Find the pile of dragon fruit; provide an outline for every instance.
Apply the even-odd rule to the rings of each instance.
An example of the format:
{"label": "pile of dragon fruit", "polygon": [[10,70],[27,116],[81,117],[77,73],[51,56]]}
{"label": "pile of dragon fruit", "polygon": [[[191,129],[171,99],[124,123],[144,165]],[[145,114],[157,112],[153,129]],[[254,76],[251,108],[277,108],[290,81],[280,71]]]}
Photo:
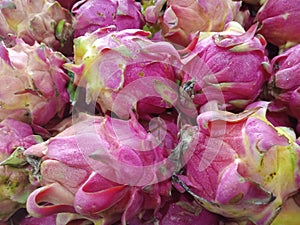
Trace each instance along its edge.
{"label": "pile of dragon fruit", "polygon": [[1,225],[229,225],[300,225],[300,0],[113,0],[0,0],[0,221]]}

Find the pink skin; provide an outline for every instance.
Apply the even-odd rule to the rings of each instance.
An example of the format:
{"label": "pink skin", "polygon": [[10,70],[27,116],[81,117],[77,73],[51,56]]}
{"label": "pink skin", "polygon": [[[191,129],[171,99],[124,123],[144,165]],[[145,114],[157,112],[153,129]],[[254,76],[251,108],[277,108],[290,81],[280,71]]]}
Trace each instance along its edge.
{"label": "pink skin", "polygon": [[0,137],[1,141],[0,143],[1,155],[8,156],[14,151],[15,147],[20,146],[24,146],[22,147],[27,148],[35,144],[36,144],[36,140],[34,138],[33,134],[32,129],[29,125],[13,119],[9,118],[0,122]]}
{"label": "pink skin", "polygon": [[43,45],[35,44],[31,46],[26,44],[20,39],[16,39],[16,44],[13,48],[8,48],[1,44],[1,50],[0,59],[2,75],[0,76],[0,80],[6,84],[0,91],[0,99],[3,105],[0,111],[0,119],[4,119],[8,117],[14,118],[31,124],[35,126],[45,126],[54,116],[62,114],[66,105],[69,101],[69,96],[66,85],[69,80],[67,74],[63,71],[62,66],[67,60],[64,56],[54,52],[49,48]]}
{"label": "pink skin", "polygon": [[111,25],[116,25],[117,30],[132,29],[139,29],[143,27],[144,23],[144,19],[141,13],[141,5],[133,0],[118,1],[108,0],[103,1],[95,0],[90,1],[82,0],[79,1],[73,6],[72,11],[75,16],[76,22],[74,28],[74,36],[77,37],[84,35],[87,32],[92,32],[100,28],[105,27]]}
{"label": "pink skin", "polygon": [[[146,10],[146,21],[153,23],[160,24],[162,29],[162,36],[166,39],[178,45],[186,47],[192,39],[193,34],[199,31],[219,31],[223,30],[225,24],[233,19],[233,11],[238,8],[240,3],[233,2],[225,0],[216,0],[208,2],[204,1],[186,0],[188,1],[167,0],[162,1],[157,1],[154,6],[149,6]],[[167,6],[165,10],[163,9],[164,3]],[[217,5],[220,7],[215,7]]]}
{"label": "pink skin", "polygon": [[71,9],[75,3],[79,1],[80,0],[57,0],[57,2],[59,2],[61,6],[69,10],[71,10]]}
{"label": "pink skin", "polygon": [[[180,65],[180,57],[176,49],[169,42],[154,42],[148,39],[149,32],[136,29],[128,29],[120,31],[109,32],[109,28],[104,28],[76,39],[74,64],[64,64],[67,68],[74,72],[75,76],[75,84],[88,90],[85,97],[87,104],[96,100],[104,113],[108,113],[112,112],[116,114],[121,118],[128,118],[133,108],[137,111],[138,117],[143,119],[152,114],[159,114],[176,105],[178,88],[176,81],[177,77],[175,71]],[[169,89],[170,95],[166,94]]]}
{"label": "pink skin", "polygon": [[[40,182],[41,186],[30,195],[27,202],[27,210],[31,216],[48,216],[54,213],[68,212],[83,215],[91,219],[102,219],[108,224],[121,220],[123,224],[145,209],[157,210],[163,205],[164,199],[169,197],[171,185],[169,180],[153,184],[149,183],[156,178],[153,170],[143,170],[144,166],[151,166],[154,162],[158,163],[166,157],[170,149],[165,149],[169,144],[158,146],[149,151],[143,151],[141,142],[147,143],[152,138],[138,122],[134,117],[130,121],[119,120],[108,117],[100,117],[81,114],[74,124],[46,142],[35,145],[25,151],[25,155],[41,157],[42,161],[40,168],[41,178]],[[104,167],[100,162],[105,159],[109,164]],[[111,173],[101,175],[103,170]],[[141,182],[148,182],[149,185],[141,185]],[[120,165],[120,169],[110,167]],[[85,145],[88,138],[90,145]],[[110,160],[113,164],[117,161],[117,165],[110,164]],[[107,152],[100,152],[101,148]],[[45,205],[41,202],[51,203]],[[133,182],[137,182],[136,188]]]}
{"label": "pink skin", "polygon": [[[265,116],[267,103],[259,102],[247,107],[248,110],[240,114],[233,114],[221,111],[207,111],[200,114],[197,119],[200,136],[192,158],[188,162],[186,166],[186,174],[178,176],[201,200],[203,205],[212,211],[228,217],[244,217],[257,224],[264,224],[268,221],[272,221],[276,214],[281,201],[285,201],[290,196],[299,188],[299,170],[292,170],[299,162],[292,162],[296,164],[286,167],[285,157],[281,158],[278,154],[281,148],[293,148],[293,153],[289,157],[293,158],[293,154],[300,155],[300,147],[295,142],[291,142],[287,139],[291,133],[288,132],[284,135],[279,135],[276,129],[260,118]],[[275,171],[275,177],[270,178],[270,182],[274,182],[274,184],[268,184],[264,179]],[[273,160],[278,161],[278,168],[272,164]],[[272,196],[271,191],[277,196],[275,201]],[[265,163],[261,166],[262,156]],[[218,204],[218,207],[214,208],[214,204]],[[278,150],[273,146],[279,146]],[[242,211],[239,210],[242,204]],[[276,184],[280,187],[275,188]]]}
{"label": "pink skin", "polygon": [[219,220],[218,215],[209,212],[193,202],[190,198],[183,194],[176,196],[177,193],[174,193],[174,199],[166,204],[160,211],[161,217],[162,218],[158,217],[162,225],[171,225],[175,224],[180,225],[199,225],[206,224],[215,225],[219,225]]}
{"label": "pink skin", "polygon": [[300,43],[299,28],[298,30],[300,24],[299,20],[300,16],[298,12],[299,12],[299,5],[296,1],[276,0],[268,0],[261,8],[258,13],[256,18],[260,25],[258,32],[264,36],[269,42],[275,45],[283,47],[289,42]]}
{"label": "pink skin", "polygon": [[20,225],[40,225],[44,223],[45,224],[52,225],[56,224],[56,216],[55,214],[47,217],[38,218],[32,217],[25,217],[20,223]]}
{"label": "pink skin", "polygon": [[[0,187],[1,191],[0,212],[0,222],[4,222],[17,210],[22,207],[25,202],[26,197],[35,187],[29,183],[28,172],[28,168],[24,167],[18,168],[10,167],[7,160],[9,160],[9,156],[15,151],[17,147],[27,148],[37,143],[33,134],[32,129],[28,124],[10,118],[0,121],[0,162],[5,164],[0,166]],[[22,161],[22,151],[13,159]],[[15,163],[16,167],[19,164]]]}
{"label": "pink skin", "polygon": [[[300,114],[299,116],[300,101],[299,92],[300,94],[299,82],[297,82],[297,73],[299,66],[298,66],[299,44],[285,51],[272,59],[270,66],[270,70],[271,76],[269,80],[269,94],[275,98],[271,103],[269,107],[271,112],[279,112],[282,114],[281,118],[281,122],[283,122],[284,118],[290,123],[289,127],[295,128],[298,135],[300,130],[299,125]],[[288,118],[288,116],[294,119],[293,124]],[[288,81],[293,80],[293,83]]]}
{"label": "pink skin", "polygon": [[[269,62],[264,53],[266,42],[263,37],[259,36],[255,37],[256,25],[254,25],[246,32],[228,31],[213,33],[206,38],[202,38],[201,32],[199,41],[195,45],[187,47],[189,53],[185,55],[185,65],[184,70],[186,73],[183,78],[183,84],[193,79],[196,81],[194,103],[200,106],[211,100],[216,100],[219,104],[221,108],[225,108],[229,110],[240,110],[244,108],[249,104],[255,100],[260,93],[265,82],[269,77],[262,64]],[[230,27],[235,24],[233,22],[227,26]],[[243,66],[243,70],[239,69]]]}
{"label": "pink skin", "polygon": [[299,71],[299,65],[300,45],[297,45],[285,51],[272,59],[270,67],[273,69],[269,72],[272,74],[269,80],[269,94],[273,96],[274,98],[270,105],[271,110],[275,111],[279,111],[297,119],[299,122],[300,116],[299,112],[300,106],[300,83],[298,78],[299,76],[298,69]]}
{"label": "pink skin", "polygon": [[[70,53],[72,46],[69,42],[72,40],[72,31],[70,28],[73,22],[73,17],[69,10],[62,7],[55,1],[47,1],[43,0],[31,1],[16,0],[10,1],[4,1],[0,3],[1,7],[0,18],[1,16],[0,37],[4,39],[10,39],[10,35],[15,35],[20,38],[28,44],[32,45],[36,42],[40,43],[44,42],[47,46],[65,53]],[[61,20],[65,20],[65,26],[62,33],[57,33],[56,26]],[[9,2],[12,4],[6,4],[3,2]]]}

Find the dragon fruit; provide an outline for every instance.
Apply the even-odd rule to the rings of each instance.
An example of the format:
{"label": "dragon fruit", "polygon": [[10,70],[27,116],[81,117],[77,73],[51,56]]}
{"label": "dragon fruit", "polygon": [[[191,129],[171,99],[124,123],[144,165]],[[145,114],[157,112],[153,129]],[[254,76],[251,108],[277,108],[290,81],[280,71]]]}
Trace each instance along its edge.
{"label": "dragon fruit", "polygon": [[201,106],[208,101],[215,100],[219,102],[221,108],[229,110],[239,110],[244,109],[247,105],[256,100],[261,91],[264,84],[267,80],[269,75],[265,70],[264,66],[269,64],[268,58],[264,55],[266,43],[265,39],[261,36],[255,36],[256,28],[254,24],[246,33],[241,25],[234,21],[229,23],[223,32],[201,33],[198,41],[195,44],[194,42],[184,50],[185,54],[183,60],[185,73],[182,80],[183,87],[190,83],[195,85],[190,85],[192,92],[194,103]]}
{"label": "dragon fruit", "polygon": [[288,48],[296,43],[300,43],[299,26],[300,17],[299,12],[300,7],[297,1],[281,0],[267,0],[260,9],[257,15],[257,20],[260,24],[258,31],[261,34],[265,37],[267,41],[281,48]]}
{"label": "dragon fruit", "polygon": [[59,50],[67,54],[71,54],[72,50],[73,28],[72,29],[73,18],[70,12],[60,6],[58,2],[54,1],[42,0],[29,1],[21,0],[7,0],[1,1],[0,6],[1,11],[0,14],[0,38],[9,41],[9,35],[14,34],[23,39],[28,45],[33,45],[35,41],[40,43],[44,43],[55,50]]}
{"label": "dragon fruit", "polygon": [[95,0],[82,0],[73,5],[72,12],[75,16],[76,21],[74,27],[74,36],[77,37],[81,36],[88,32],[92,32],[100,28],[105,27],[111,25],[115,25],[117,30],[132,29],[141,29],[144,24],[144,18],[141,12],[141,4],[132,0]]}
{"label": "dragon fruit", "polygon": [[0,53],[1,72],[0,79],[2,84],[0,91],[0,120],[10,117],[21,121],[26,122],[38,127],[46,124],[57,115],[62,115],[66,104],[69,103],[69,95],[67,91],[67,84],[69,80],[68,76],[64,71],[62,67],[67,60],[63,55],[58,52],[54,52],[49,48],[43,44],[36,43],[31,46],[25,43],[20,39],[16,39],[16,46],[9,48],[2,43],[0,46]]}
{"label": "dragon fruit", "polygon": [[119,31],[112,31],[107,27],[98,30],[92,33],[75,39],[75,50],[74,63],[66,63],[65,67],[75,73],[75,85],[86,89],[86,102],[89,103],[97,101],[104,113],[112,111],[121,118],[128,118],[129,112],[133,109],[137,110],[140,117],[146,116],[150,114],[161,114],[168,108],[173,108],[178,100],[178,86],[176,82],[176,75],[175,70],[180,67],[180,57],[177,51],[170,43],[164,42],[153,42],[147,38],[150,33],[136,29],[130,29]]}
{"label": "dragon fruit", "polygon": [[300,83],[297,78],[298,74],[300,59],[299,61],[300,53],[300,45],[294,46],[273,58],[269,67],[269,72],[272,74],[268,86],[269,94],[274,98],[270,106],[270,110],[276,112],[281,112],[286,113],[291,116],[295,118],[299,121],[300,117],[300,112],[299,114],[300,106],[300,93]]}
{"label": "dragon fruit", "polygon": [[145,14],[146,21],[151,24],[160,24],[162,29],[162,34],[167,40],[182,46],[187,46],[190,42],[194,33],[198,31],[219,31],[223,30],[225,24],[233,19],[233,12],[240,6],[239,2],[233,2],[229,0],[200,1],[190,0],[186,1],[166,0],[158,0],[154,6],[147,7]]}
{"label": "dragon fruit", "polygon": [[188,191],[197,201],[201,205],[211,211],[227,217],[242,220],[248,220],[257,225],[270,224],[279,212],[286,199],[292,195],[300,188],[300,172],[299,168],[300,158],[300,147],[296,142],[295,134],[291,129],[283,127],[275,127],[266,119],[265,114],[268,102],[257,102],[250,105],[243,113],[235,114],[224,111],[207,111],[200,114],[197,119],[198,126],[189,128],[191,138],[198,141],[191,145],[189,151],[193,151],[193,155],[186,165],[184,174],[180,174],[174,178],[180,191]]}
{"label": "dragon fruit", "polygon": [[6,119],[0,122],[0,192],[0,222],[4,222],[8,220],[11,215],[20,208],[25,207],[27,197],[35,188],[30,182],[28,177],[29,169],[25,168],[26,160],[22,156],[23,150],[37,143],[36,139],[29,125],[13,119]]}
{"label": "dragon fruit", "polygon": [[[32,175],[42,186],[30,194],[27,203],[27,209],[30,215],[36,217],[48,216],[52,214],[71,213],[76,213],[87,218],[92,221],[101,221],[105,224],[112,224],[119,221],[123,224],[145,210],[158,210],[166,199],[170,198],[171,183],[169,179],[174,168],[174,162],[167,159],[171,149],[167,149],[164,143],[156,143],[156,138],[145,130],[133,116],[130,120],[125,121],[108,117],[92,116],[81,113],[72,126],[47,141],[28,148],[24,153],[34,168]],[[51,204],[42,205],[42,202]]]}

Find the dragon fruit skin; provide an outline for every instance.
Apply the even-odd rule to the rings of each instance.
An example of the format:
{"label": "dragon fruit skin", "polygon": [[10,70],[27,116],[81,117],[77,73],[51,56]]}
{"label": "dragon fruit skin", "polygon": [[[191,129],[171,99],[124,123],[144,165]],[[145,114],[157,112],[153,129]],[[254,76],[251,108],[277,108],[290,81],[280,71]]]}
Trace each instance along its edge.
{"label": "dragon fruit skin", "polygon": [[21,146],[25,148],[27,148],[31,146],[32,145],[36,144],[35,136],[33,134],[32,129],[29,125],[19,121],[9,118],[6,119],[1,121],[0,124],[0,133],[1,143],[0,141],[1,156],[0,160],[2,161],[10,155],[12,154],[16,147]]}
{"label": "dragon fruit skin", "polygon": [[284,202],[299,189],[299,177],[300,173],[299,166],[300,147],[295,140],[295,134],[290,129],[282,127],[275,127],[266,120],[265,115],[267,104],[263,102],[259,102],[249,106],[246,111],[239,114],[233,114],[228,112],[218,111],[208,111],[199,115],[197,119],[199,127],[193,128],[195,133],[200,132],[197,146],[195,147],[193,156],[188,162],[186,166],[186,174],[178,176],[190,189],[198,203],[212,212],[220,214],[226,217],[240,219],[248,219],[256,225],[269,224],[275,218]]}
{"label": "dragon fruit skin", "polygon": [[[124,119],[132,108],[136,108],[135,104],[141,104],[148,107],[143,112],[160,114],[167,108],[172,107],[173,99],[170,99],[169,104],[162,100],[160,93],[163,92],[160,87],[166,87],[176,94],[178,86],[175,82],[176,76],[174,71],[176,66],[180,64],[180,57],[176,49],[170,43],[164,42],[153,42],[147,38],[150,33],[136,29],[130,29],[119,31],[111,31],[110,28],[103,28],[75,39],[75,49],[74,64],[70,63],[64,65],[75,74],[75,84],[86,89],[86,102],[89,103],[95,101],[99,103],[103,112],[107,112],[112,111]],[[131,95],[135,97],[128,99],[123,98],[130,97]],[[175,96],[174,102],[177,100]],[[119,113],[120,109],[123,113]],[[140,108],[137,108],[138,113]],[[117,96],[119,100],[116,100]]]}
{"label": "dragon fruit skin", "polygon": [[191,224],[198,225],[206,224],[213,225],[219,225],[219,219],[218,215],[212,213],[206,210],[193,201],[189,198],[183,194],[181,194],[177,197],[175,197],[173,192],[173,201],[167,203],[160,211],[161,215],[158,219],[161,225],[174,225],[172,224],[181,225],[193,225]]}
{"label": "dragon fruit skin", "polygon": [[[158,210],[170,193],[171,184],[168,180],[157,183],[150,183],[155,180],[155,175],[151,168],[144,171],[142,165],[151,166],[150,163],[158,162],[164,159],[169,151],[159,146],[153,149],[153,153],[134,151],[131,146],[145,137],[145,141],[151,139],[149,135],[135,120],[126,121],[116,120],[109,117],[89,116],[82,113],[77,123],[47,141],[28,148],[24,153],[27,157],[35,159],[40,158],[41,163],[38,169],[41,187],[30,194],[27,203],[27,209],[30,215],[36,217],[48,216],[55,213],[76,213],[94,221],[105,221],[105,224],[111,224],[120,220],[123,224],[144,210]],[[113,158],[117,159],[117,166],[105,153],[97,152],[102,148],[108,149]],[[122,134],[114,133],[113,126],[119,127]],[[39,205],[40,201],[52,203],[49,205]],[[125,125],[130,127],[131,133],[129,137]],[[115,168],[119,165],[123,166],[125,162],[128,167]],[[101,164],[101,160],[105,160],[104,165]],[[89,145],[86,145],[88,139]]]}
{"label": "dragon fruit skin", "polygon": [[141,12],[141,4],[132,0],[127,0],[123,1],[119,0],[92,0],[88,1],[86,0],[82,0],[74,4],[72,11],[75,16],[74,35],[75,38],[83,35],[88,32],[92,32],[100,28],[109,26],[110,25],[115,25],[117,30],[132,29],[141,29],[144,24],[144,18]]}
{"label": "dragon fruit skin", "polygon": [[93,221],[89,220],[86,218],[77,214],[67,213],[55,214],[48,216],[38,218],[36,217],[29,216],[26,212],[22,215],[19,211],[13,215],[13,217],[8,221],[14,223],[12,224],[27,225],[56,225],[78,225],[93,224]]}
{"label": "dragon fruit skin", "polygon": [[19,168],[11,166],[11,164],[6,161],[13,153],[18,147],[27,148],[37,143],[34,136],[31,128],[29,125],[13,119],[6,119],[0,122],[0,159],[1,163],[0,168],[0,222],[4,222],[8,220],[11,215],[20,208],[24,207],[26,202],[27,197],[29,193],[33,191],[35,187],[29,183],[28,171],[26,171],[26,168],[21,167]]}
{"label": "dragon fruit skin", "polygon": [[58,1],[60,5],[65,8],[69,10],[71,10],[74,4],[80,0],[57,0],[57,3]]}
{"label": "dragon fruit skin", "polygon": [[69,103],[69,95],[67,91],[67,84],[69,80],[68,76],[64,71],[62,67],[67,60],[63,55],[58,52],[53,52],[51,49],[44,45],[35,44],[31,46],[26,44],[20,39],[16,39],[16,44],[13,48],[8,48],[0,44],[1,54],[0,58],[1,68],[1,72],[0,79],[3,85],[1,86],[0,93],[1,108],[0,109],[0,121],[9,117],[38,126],[42,126],[48,123],[54,116],[62,114],[67,103]]}
{"label": "dragon fruit skin", "polygon": [[236,22],[229,22],[223,32],[201,33],[197,43],[187,47],[186,51],[189,52],[183,57],[185,74],[182,80],[183,87],[187,82],[195,81],[194,92],[194,103],[201,106],[207,102],[213,100],[217,101],[221,107],[230,110],[239,110],[244,109],[247,105],[256,100],[269,76],[264,68],[264,64],[268,64],[269,60],[264,54],[266,42],[262,36],[255,36],[256,27],[254,24],[247,32]]}
{"label": "dragon fruit skin", "polygon": [[278,215],[272,223],[272,225],[279,225],[284,224],[295,225],[299,224],[299,214],[300,206],[298,201],[297,203],[297,197],[298,199],[300,195],[299,194],[295,194],[297,195],[291,197],[283,204],[281,212]]}
{"label": "dragon fruit skin", "polygon": [[157,221],[158,224],[163,225],[193,225],[191,224],[200,225],[206,224],[209,225],[222,225],[219,222],[220,217],[217,215],[210,212],[206,210],[200,206],[187,195],[178,193],[174,191],[172,194],[172,199],[166,202],[164,206],[160,209],[155,218],[153,218],[153,213],[149,212],[150,213],[146,212],[142,215],[136,217],[129,221],[128,220],[128,224],[133,225],[140,225],[153,224],[153,221]]}
{"label": "dragon fruit skin", "polygon": [[299,31],[298,26],[299,28],[299,5],[297,1],[279,0],[280,1],[272,0],[267,0],[260,9],[256,16],[257,20],[260,24],[258,32],[264,36],[267,41],[279,47],[283,48],[287,48],[292,45],[296,43],[300,43]]}
{"label": "dragon fruit skin", "polygon": [[[0,16],[1,20],[0,29],[0,37],[4,39],[4,40],[9,39],[9,35],[13,34],[22,39],[29,45],[33,45],[35,41],[40,43],[44,43],[55,50],[63,51],[66,54],[70,54],[72,50],[73,28],[72,30],[73,16],[67,9],[62,8],[58,2],[45,0],[28,1],[22,0],[9,0],[1,2],[1,9]],[[11,4],[7,4],[8,1]]]}
{"label": "dragon fruit skin", "polygon": [[39,218],[29,217],[25,217],[20,223],[20,225],[34,225],[47,224],[52,225],[56,224],[56,217],[54,216],[47,216],[49,217]]}
{"label": "dragon fruit skin", "polygon": [[300,87],[300,83],[297,77],[300,74],[298,73],[300,66],[299,68],[300,45],[297,45],[285,51],[272,59],[270,67],[270,71],[271,75],[268,86],[269,93],[274,99],[270,106],[273,111],[282,111],[295,118],[299,121],[300,117],[300,112],[299,114],[300,106],[300,93],[299,95]]}
{"label": "dragon fruit skin", "polygon": [[[166,0],[161,1],[157,1],[155,5],[147,7],[145,15],[146,21],[153,24],[157,23],[161,24],[162,34],[167,40],[182,46],[187,46],[191,40],[191,36],[198,31],[222,31],[226,23],[233,20],[233,11],[239,7],[239,3],[226,0],[203,1],[187,0],[189,1]],[[166,6],[166,10],[162,9]]]}

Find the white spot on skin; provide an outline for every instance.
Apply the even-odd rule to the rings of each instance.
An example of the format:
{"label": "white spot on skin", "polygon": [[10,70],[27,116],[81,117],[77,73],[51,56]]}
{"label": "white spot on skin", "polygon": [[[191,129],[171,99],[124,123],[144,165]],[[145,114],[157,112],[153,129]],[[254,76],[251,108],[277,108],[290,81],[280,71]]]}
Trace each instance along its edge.
{"label": "white spot on skin", "polygon": [[288,13],[286,13],[282,15],[282,18],[285,20],[287,20],[290,14]]}

